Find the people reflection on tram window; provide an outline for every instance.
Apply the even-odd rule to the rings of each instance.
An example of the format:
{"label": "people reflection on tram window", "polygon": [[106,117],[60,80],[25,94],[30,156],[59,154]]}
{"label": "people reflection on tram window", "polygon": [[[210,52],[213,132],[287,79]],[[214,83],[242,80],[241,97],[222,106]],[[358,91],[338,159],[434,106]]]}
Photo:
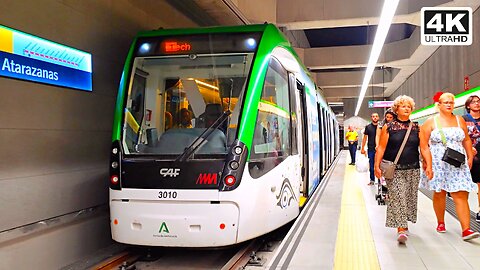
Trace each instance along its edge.
{"label": "people reflection on tram window", "polygon": [[[388,190],[389,200],[386,211],[386,227],[397,228],[397,241],[402,244],[405,244],[408,238],[408,222],[416,223],[417,217],[418,186],[420,179],[420,163],[419,152],[420,140],[419,136],[420,130],[418,123],[410,121],[410,116],[415,106],[414,100],[408,96],[403,95],[396,98],[392,107],[392,111],[397,115],[396,119],[387,124],[382,127],[379,143],[377,147],[377,157],[375,161],[375,175],[378,179],[382,177],[382,172],[379,166],[383,158],[386,161],[394,162],[400,150],[402,150],[396,165],[395,171],[392,179],[387,179],[386,182]],[[403,149],[400,148],[405,138],[407,139]],[[431,161],[426,158],[426,162],[431,166]],[[407,138],[406,137],[409,128],[410,132]]]}
{"label": "people reflection on tram window", "polygon": [[[437,232],[442,233],[446,232],[445,220],[446,196],[448,191],[450,193],[455,205],[456,212],[462,229],[462,239],[466,241],[479,237],[480,233],[470,230],[470,210],[468,202],[469,192],[475,192],[477,187],[472,181],[470,170],[473,160],[472,143],[470,139],[465,121],[462,117],[453,114],[453,110],[455,106],[455,98],[453,94],[449,93],[442,93],[436,101],[435,99],[435,105],[440,114],[429,117],[422,127],[422,144],[427,146],[425,148],[432,160],[433,178],[428,177],[428,163],[427,169],[422,176],[422,187],[433,191],[433,206],[437,221]],[[447,149],[452,149],[464,155],[464,163],[458,167],[446,162],[443,157]]]}
{"label": "people reflection on tram window", "polygon": [[268,144],[275,156],[278,156],[278,154],[282,153],[282,142],[280,136],[280,132],[278,122],[278,118],[274,116],[272,117],[267,117],[270,119],[266,119],[265,123],[261,124],[264,125],[263,130],[263,137],[264,143]]}
{"label": "people reflection on tram window", "polygon": [[345,133],[345,137],[348,142],[349,151],[351,159],[351,163],[348,164],[351,165],[355,165],[355,160],[358,143],[358,134],[354,127],[350,125],[346,134]]}
{"label": "people reflection on tram window", "polygon": [[171,128],[172,128],[173,122],[173,118],[171,113],[167,111],[165,111],[165,130],[167,130]]}
{"label": "people reflection on tram window", "polygon": [[177,126],[179,128],[192,128],[192,118],[191,113],[188,109],[184,108],[183,107],[180,111],[180,120]]}
{"label": "people reflection on tram window", "polygon": [[[472,163],[471,172],[472,180],[476,183],[479,190],[480,190],[480,97],[476,95],[473,95],[466,99],[465,105],[465,109],[467,113],[463,117],[466,122],[469,136],[472,142],[472,149],[474,158]],[[479,207],[477,211],[476,217],[476,221],[480,223],[480,192],[477,193]]]}

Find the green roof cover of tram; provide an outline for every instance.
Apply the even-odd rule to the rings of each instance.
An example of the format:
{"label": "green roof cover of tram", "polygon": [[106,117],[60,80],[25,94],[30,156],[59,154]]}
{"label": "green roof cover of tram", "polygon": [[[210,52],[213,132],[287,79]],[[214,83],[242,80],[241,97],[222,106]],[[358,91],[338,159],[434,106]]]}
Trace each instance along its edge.
{"label": "green roof cover of tram", "polygon": [[[243,105],[242,117],[239,122],[238,133],[238,139],[250,148],[253,140],[254,127],[256,123],[260,98],[262,93],[264,80],[272,51],[278,46],[285,48],[298,58],[287,39],[284,36],[274,25],[267,24],[257,50],[256,55],[249,78],[248,86]],[[249,148],[249,157],[251,152]]]}
{"label": "green roof cover of tram", "polygon": [[[455,99],[457,99],[464,96],[469,95],[478,91],[480,91],[480,86],[478,86],[469,90],[456,95],[455,94]],[[422,108],[413,112],[412,115],[428,110],[434,108],[435,104],[436,103],[434,103],[430,105]]]}
{"label": "green roof cover of tram", "polygon": [[270,24],[259,24],[255,25],[231,26],[217,26],[213,27],[191,28],[184,28],[166,29],[162,29],[150,31],[146,31],[140,32],[137,36],[137,38],[142,37],[171,36],[189,35],[196,34],[224,33],[230,33],[253,32],[262,32],[269,26],[274,26]]}

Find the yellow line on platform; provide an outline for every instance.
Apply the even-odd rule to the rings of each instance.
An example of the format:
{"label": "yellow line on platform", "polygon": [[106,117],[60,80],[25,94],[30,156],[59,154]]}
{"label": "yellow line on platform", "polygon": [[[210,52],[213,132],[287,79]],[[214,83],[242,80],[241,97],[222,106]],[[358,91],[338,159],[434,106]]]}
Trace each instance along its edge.
{"label": "yellow line on platform", "polygon": [[335,253],[334,268],[338,270],[351,269],[366,269],[371,270],[380,269],[378,258],[369,222],[364,199],[361,188],[357,180],[358,176],[354,166],[347,165],[345,171],[340,214],[337,236]]}

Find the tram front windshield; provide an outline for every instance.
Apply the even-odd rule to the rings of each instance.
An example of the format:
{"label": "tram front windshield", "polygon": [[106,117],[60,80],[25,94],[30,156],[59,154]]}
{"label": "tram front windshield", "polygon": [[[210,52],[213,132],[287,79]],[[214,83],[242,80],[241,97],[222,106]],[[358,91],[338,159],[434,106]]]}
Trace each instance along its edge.
{"label": "tram front windshield", "polygon": [[[228,49],[228,42],[222,42],[227,36],[214,37],[204,36],[196,40],[187,42],[173,42],[168,39],[138,42],[136,55],[133,64],[124,114],[122,145],[126,155],[153,155],[157,158],[174,159],[180,155],[196,141],[201,143],[190,158],[200,158],[205,155],[211,157],[226,154],[229,146],[234,141],[241,107],[242,99],[255,50],[252,48],[242,51],[234,44],[233,48]],[[250,38],[247,34],[241,34],[238,39]],[[191,48],[195,46],[200,47],[198,53]],[[164,48],[170,48],[172,53],[166,52]],[[252,43],[258,42],[258,35]]]}

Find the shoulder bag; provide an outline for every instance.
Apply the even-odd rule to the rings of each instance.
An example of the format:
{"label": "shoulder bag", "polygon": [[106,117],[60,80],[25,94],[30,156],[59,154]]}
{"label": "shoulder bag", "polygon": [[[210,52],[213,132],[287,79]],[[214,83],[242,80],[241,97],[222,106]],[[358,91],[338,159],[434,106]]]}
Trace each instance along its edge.
{"label": "shoulder bag", "polygon": [[447,146],[446,141],[446,137],[438,120],[437,122],[437,117],[435,117],[435,122],[439,130],[442,139],[442,143],[446,149],[444,154],[441,160],[453,166],[458,167],[465,163],[465,155],[462,153],[451,148]]}
{"label": "shoulder bag", "polygon": [[386,179],[393,179],[395,170],[396,169],[396,165],[407,141],[413,125],[413,122],[411,121],[408,128],[403,141],[394,161],[394,162],[383,159],[382,160],[380,164],[380,168],[382,172],[382,176]]}

